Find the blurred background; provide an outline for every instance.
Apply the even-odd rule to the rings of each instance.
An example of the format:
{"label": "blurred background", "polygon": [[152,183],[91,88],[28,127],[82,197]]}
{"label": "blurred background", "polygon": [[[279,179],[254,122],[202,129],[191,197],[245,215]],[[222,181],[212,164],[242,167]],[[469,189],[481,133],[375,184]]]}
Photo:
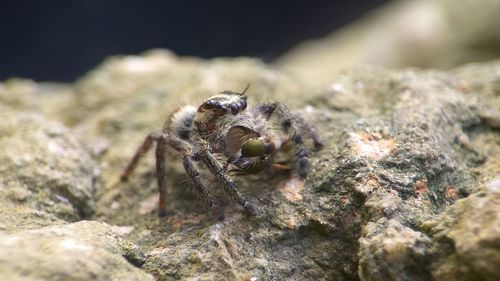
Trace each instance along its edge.
{"label": "blurred background", "polygon": [[118,54],[136,54],[152,48],[167,48],[182,56],[196,56],[204,58],[242,56],[258,57],[268,62],[278,57],[299,43],[309,39],[320,38],[359,18],[388,1],[383,0],[331,1],[314,1],[308,2],[295,0],[283,1],[266,1],[262,0],[244,1],[219,0],[215,1],[166,1],[74,0],[30,1],[21,0],[17,1],[1,1],[0,9],[0,81],[12,77],[26,77],[41,81],[73,81],[97,65],[107,56]]}

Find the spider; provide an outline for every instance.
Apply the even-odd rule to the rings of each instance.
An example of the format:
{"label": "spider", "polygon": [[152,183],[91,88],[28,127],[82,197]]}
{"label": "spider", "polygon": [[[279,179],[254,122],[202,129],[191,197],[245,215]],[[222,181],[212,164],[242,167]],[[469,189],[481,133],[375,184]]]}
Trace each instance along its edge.
{"label": "spider", "polygon": [[302,136],[306,135],[312,139],[315,149],[319,149],[322,145],[315,129],[307,124],[298,116],[292,115],[286,106],[278,102],[266,103],[247,108],[247,87],[240,93],[227,90],[209,98],[197,108],[189,105],[180,108],[168,117],[161,132],[150,133],[143,142],[120,176],[121,181],[126,181],[144,154],[148,152],[152,145],[156,141],[156,174],[159,192],[159,216],[166,216],[166,153],[170,147],[181,155],[184,168],[187,174],[192,181],[195,190],[210,207],[216,218],[220,220],[224,220],[224,213],[214,196],[209,193],[206,183],[203,179],[195,162],[201,162],[215,177],[224,190],[251,215],[257,215],[257,209],[243,194],[239,192],[230,174],[237,175],[256,174],[272,166],[281,167],[286,166],[273,162],[275,155],[290,143],[295,145],[296,168],[301,179],[307,176],[306,168],[308,160],[308,152]]}

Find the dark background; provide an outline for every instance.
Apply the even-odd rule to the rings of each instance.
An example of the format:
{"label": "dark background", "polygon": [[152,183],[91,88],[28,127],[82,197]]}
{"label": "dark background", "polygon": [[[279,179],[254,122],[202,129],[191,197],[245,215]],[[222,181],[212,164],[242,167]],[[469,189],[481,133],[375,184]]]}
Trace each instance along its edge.
{"label": "dark background", "polygon": [[213,1],[194,0],[182,1],[153,0],[141,1],[113,0],[53,0],[45,1],[1,0],[0,5],[0,80],[12,77],[26,77],[44,81],[73,81],[95,66],[106,56],[116,54],[136,54],[152,48],[168,48],[180,55],[191,55],[206,58],[221,56],[257,56],[268,62],[304,40],[321,37],[360,17],[388,0],[324,1],[266,1],[262,0],[244,1],[227,0]]}

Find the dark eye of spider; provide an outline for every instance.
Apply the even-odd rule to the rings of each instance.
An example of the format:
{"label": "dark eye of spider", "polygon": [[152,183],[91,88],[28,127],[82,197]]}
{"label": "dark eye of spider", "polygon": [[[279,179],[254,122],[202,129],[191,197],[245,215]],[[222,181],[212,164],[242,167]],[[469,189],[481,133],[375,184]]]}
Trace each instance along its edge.
{"label": "dark eye of spider", "polygon": [[256,139],[252,139],[250,140],[249,140],[243,144],[241,149],[241,153],[243,157],[256,157],[264,155],[266,152],[266,147],[264,143],[260,140]]}
{"label": "dark eye of spider", "polygon": [[247,106],[247,104],[246,100],[242,99],[240,103],[240,105],[243,111],[244,110],[245,110]]}
{"label": "dark eye of spider", "polygon": [[233,115],[237,114],[239,110],[239,109],[238,105],[234,104],[232,104],[231,107],[231,111]]}

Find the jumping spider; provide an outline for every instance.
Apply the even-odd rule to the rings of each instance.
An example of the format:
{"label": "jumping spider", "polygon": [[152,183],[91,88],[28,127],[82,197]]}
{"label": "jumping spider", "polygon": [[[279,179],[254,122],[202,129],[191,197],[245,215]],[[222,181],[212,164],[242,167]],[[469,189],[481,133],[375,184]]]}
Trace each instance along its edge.
{"label": "jumping spider", "polygon": [[295,144],[296,167],[299,177],[304,178],[306,174],[306,168],[308,160],[308,152],[302,136],[307,135],[312,139],[315,149],[319,149],[321,144],[316,131],[299,117],[291,114],[286,106],[277,102],[260,104],[247,109],[247,98],[245,94],[248,87],[241,93],[230,91],[224,91],[217,95],[211,97],[197,108],[193,106],[185,106],[172,113],[166,121],[162,131],[150,133],[139,148],[121,175],[121,180],[125,182],[137,165],[140,159],[151,147],[153,142],[157,142],[156,151],[156,173],[159,191],[159,202],[160,216],[166,216],[166,153],[168,148],[172,148],[182,155],[184,169],[192,181],[196,191],[211,208],[216,217],[220,220],[224,220],[224,214],[214,197],[210,193],[194,162],[202,162],[215,177],[226,192],[250,214],[255,215],[258,210],[239,192],[229,174],[243,175],[257,173],[277,164],[273,164],[273,157],[289,143]]}

